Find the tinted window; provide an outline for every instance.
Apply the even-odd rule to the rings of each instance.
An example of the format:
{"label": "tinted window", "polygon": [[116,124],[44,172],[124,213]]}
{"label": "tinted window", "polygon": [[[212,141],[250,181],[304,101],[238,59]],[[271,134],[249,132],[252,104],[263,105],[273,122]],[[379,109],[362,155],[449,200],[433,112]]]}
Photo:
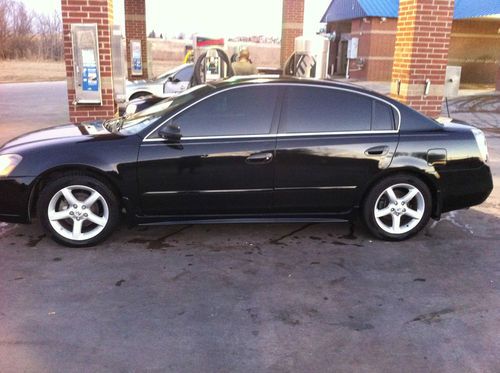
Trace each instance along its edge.
{"label": "tinted window", "polygon": [[296,86],[288,88],[285,102],[283,120],[286,125],[286,132],[290,133],[311,132],[363,131],[369,131],[371,126],[372,99],[368,97],[361,95],[333,89],[313,87],[307,87]]}
{"label": "tinted window", "polygon": [[178,72],[175,76],[175,79],[177,79],[181,81],[188,81],[190,80],[193,73],[193,67],[191,66],[184,68]]}
{"label": "tinted window", "polygon": [[165,99],[152,106],[133,115],[125,117],[122,123],[121,130],[122,133],[131,134],[139,133],[143,129],[152,124],[158,119],[162,119],[164,120],[167,115],[178,107],[201,98],[210,93],[213,92],[213,87],[204,84],[189,89],[177,95]]}
{"label": "tinted window", "polygon": [[392,130],[395,128],[394,123],[394,112],[392,107],[377,100],[373,100],[373,109],[372,126],[372,130],[376,131],[377,130]]}
{"label": "tinted window", "polygon": [[246,87],[228,90],[215,95],[204,100],[190,108],[173,119],[172,122],[180,127],[182,136],[209,136],[232,135],[243,135],[266,134],[270,133],[277,95],[277,87],[259,86],[261,87]]}

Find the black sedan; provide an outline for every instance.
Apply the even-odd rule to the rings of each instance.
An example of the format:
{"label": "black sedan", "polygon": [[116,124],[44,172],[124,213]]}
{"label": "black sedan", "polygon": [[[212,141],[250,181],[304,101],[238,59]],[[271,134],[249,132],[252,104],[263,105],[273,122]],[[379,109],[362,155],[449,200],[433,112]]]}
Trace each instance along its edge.
{"label": "black sedan", "polygon": [[0,148],[0,221],[28,223],[37,215],[45,229],[56,241],[71,246],[87,246],[102,241],[113,231],[123,214],[133,224],[216,223],[241,222],[332,222],[361,216],[369,230],[377,237],[390,240],[403,240],[417,233],[426,225],[430,217],[439,219],[441,213],[482,203],[493,189],[485,137],[480,130],[461,124],[441,124],[390,98],[351,85],[289,78],[264,78],[230,79],[196,87],[161,102],[133,116],[106,121],[65,125],[35,132],[14,139]]}

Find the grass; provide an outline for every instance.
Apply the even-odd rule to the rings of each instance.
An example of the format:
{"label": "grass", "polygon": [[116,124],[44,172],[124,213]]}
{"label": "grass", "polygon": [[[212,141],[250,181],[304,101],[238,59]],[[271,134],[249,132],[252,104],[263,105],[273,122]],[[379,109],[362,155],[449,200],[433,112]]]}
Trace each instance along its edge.
{"label": "grass", "polygon": [[[66,79],[65,68],[64,61],[42,61],[20,60],[4,60],[0,62],[0,83],[36,82],[53,81],[62,81]],[[178,65],[183,62],[171,61],[153,61],[153,76],[159,75]]]}
{"label": "grass", "polygon": [[66,78],[64,61],[43,61],[21,60],[4,60],[0,62],[0,83],[32,82],[53,81],[58,81],[65,80]]}

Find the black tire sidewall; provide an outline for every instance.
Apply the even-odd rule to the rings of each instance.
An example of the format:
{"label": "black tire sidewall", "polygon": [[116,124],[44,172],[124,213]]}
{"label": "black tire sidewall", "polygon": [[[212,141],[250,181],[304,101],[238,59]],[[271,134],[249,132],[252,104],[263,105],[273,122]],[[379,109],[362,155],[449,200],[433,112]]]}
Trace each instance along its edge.
{"label": "black tire sidewall", "polygon": [[[427,224],[430,218],[432,209],[432,197],[429,188],[423,181],[416,177],[411,175],[394,175],[386,178],[374,185],[368,193],[368,194],[363,205],[363,220],[366,227],[373,235],[381,239],[391,241],[400,241],[412,237],[422,230]],[[423,216],[420,222],[413,229],[406,233],[397,235],[389,233],[380,228],[375,219],[374,210],[375,204],[383,191],[389,187],[397,184],[408,184],[414,186],[421,192],[424,198],[425,208]]]}
{"label": "black tire sidewall", "polygon": [[[109,187],[103,182],[93,177],[81,175],[68,175],[49,182],[42,190],[38,200],[37,207],[38,217],[44,230],[58,243],[70,247],[88,247],[96,245],[106,239],[114,230],[119,220],[119,204],[115,195]],[[67,239],[56,232],[50,223],[48,217],[48,207],[51,200],[55,194],[64,188],[74,185],[81,185],[89,187],[95,190],[101,194],[107,203],[109,211],[109,217],[108,222],[104,229],[96,236],[88,240],[78,241]]]}

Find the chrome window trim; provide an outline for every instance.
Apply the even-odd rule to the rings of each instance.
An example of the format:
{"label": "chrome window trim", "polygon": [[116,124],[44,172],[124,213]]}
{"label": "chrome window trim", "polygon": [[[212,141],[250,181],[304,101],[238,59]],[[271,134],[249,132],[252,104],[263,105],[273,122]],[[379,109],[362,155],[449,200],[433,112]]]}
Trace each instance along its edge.
{"label": "chrome window trim", "polygon": [[[200,136],[182,137],[182,140],[205,140],[228,139],[264,138],[296,137],[301,136],[320,136],[343,135],[370,134],[392,134],[399,133],[401,126],[401,112],[395,105],[384,99],[370,94],[342,87],[332,87],[319,85],[299,83],[268,83],[260,86],[299,86],[338,90],[361,95],[380,101],[392,107],[397,113],[398,118],[397,123],[397,129],[391,130],[367,131],[347,131],[325,132],[316,132],[269,134],[237,135]],[[143,142],[164,142],[165,140],[161,138],[148,138],[162,126],[179,115],[193,106],[213,96],[230,90],[255,86],[254,84],[244,84],[234,87],[229,87],[211,94],[200,99],[189,105],[173,115],[169,117],[157,126],[145,136]]]}

